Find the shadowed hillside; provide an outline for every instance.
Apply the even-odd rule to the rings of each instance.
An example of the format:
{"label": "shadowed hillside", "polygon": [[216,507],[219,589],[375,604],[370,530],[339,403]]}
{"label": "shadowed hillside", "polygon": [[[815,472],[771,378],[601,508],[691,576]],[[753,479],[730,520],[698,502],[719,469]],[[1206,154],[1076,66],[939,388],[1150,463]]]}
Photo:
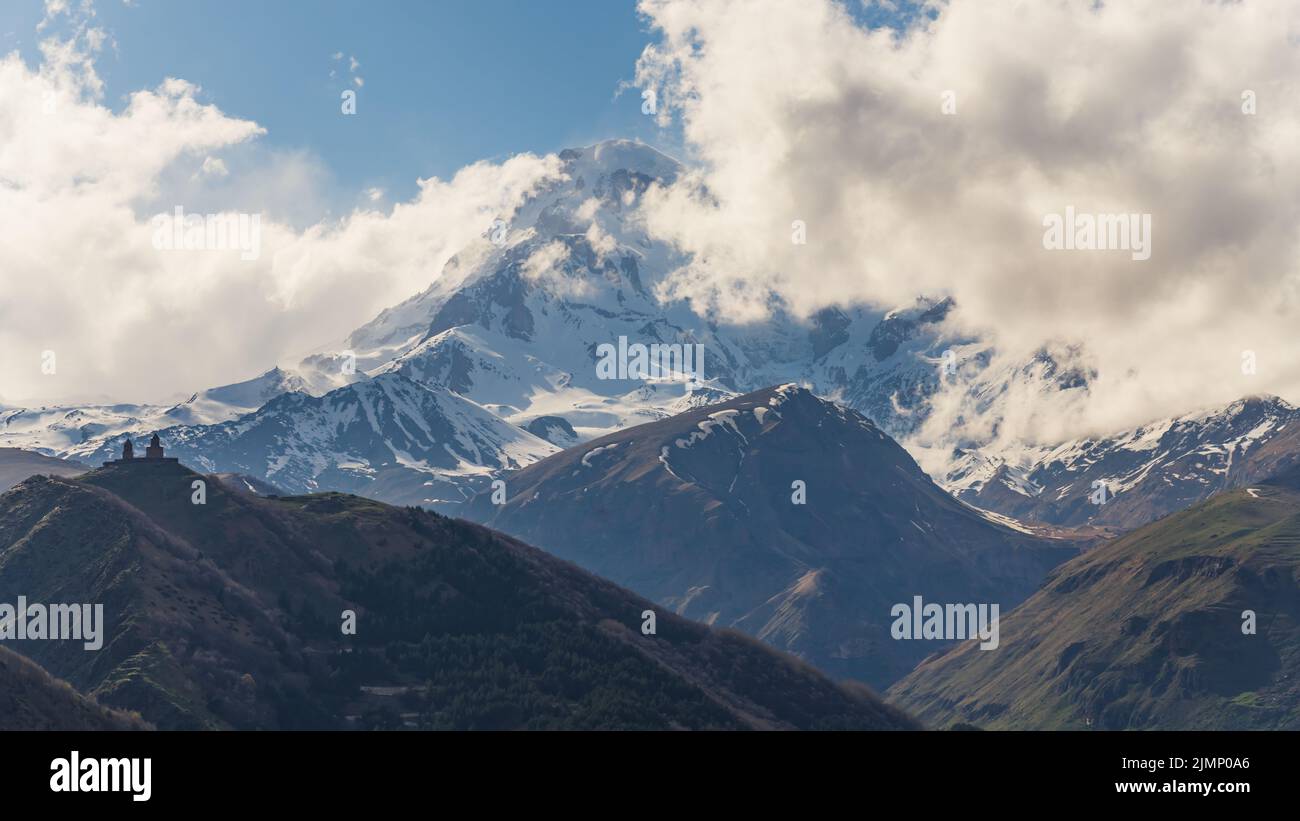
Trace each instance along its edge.
{"label": "shadowed hillside", "polygon": [[49,457],[29,451],[13,448],[0,448],[0,494],[19,482],[34,475],[76,476],[90,469],[87,465],[73,461]]}
{"label": "shadowed hillside", "polygon": [[57,680],[35,663],[4,647],[0,647],[0,731],[21,730],[130,730],[149,729],[147,725],[136,716],[104,707],[85,697],[65,682]]}
{"label": "shadowed hillside", "polygon": [[998,603],[1004,612],[1031,594],[1052,567],[1078,553],[1074,542],[1032,536],[962,503],[935,485],[905,450],[864,417],[791,384],[759,391],[584,443],[507,476],[505,504],[494,504],[492,492],[481,494],[467,507],[467,514],[631,588],[690,618],[736,627],[806,659],[832,675],[885,687],[943,645],[941,641],[897,641],[890,636],[891,607],[921,594],[928,602]]}
{"label": "shadowed hillside", "polygon": [[[476,525],[337,493],[266,500],[207,479],[205,505],[192,504],[192,483],[204,478],[175,463],[139,463],[102,467],[77,480],[33,477],[0,497],[0,600],[103,602],[108,626],[103,650],[89,653],[73,642],[19,642],[17,648],[104,703],[137,710],[161,728],[326,728],[330,727],[499,728],[898,728],[916,725],[864,690],[836,685],[809,668],[740,635],[695,624],[659,610],[656,635],[642,635],[642,613],[654,605],[564,562]],[[356,611],[356,634],[344,636],[342,613]]]}

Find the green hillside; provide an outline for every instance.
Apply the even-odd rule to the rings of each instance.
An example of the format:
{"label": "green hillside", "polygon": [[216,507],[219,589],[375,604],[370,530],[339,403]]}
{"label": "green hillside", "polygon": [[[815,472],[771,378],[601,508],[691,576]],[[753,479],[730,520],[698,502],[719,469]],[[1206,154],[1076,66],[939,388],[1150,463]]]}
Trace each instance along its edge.
{"label": "green hillside", "polygon": [[[985,652],[968,643],[927,661],[890,689],[889,696],[927,722],[943,727],[959,720],[990,728],[1041,729],[1300,729],[1300,473],[1292,472],[1276,479],[1215,497],[1072,560],[1054,571],[1040,591],[1002,619],[1000,649]],[[1243,634],[1243,611],[1256,613],[1255,635]]]}

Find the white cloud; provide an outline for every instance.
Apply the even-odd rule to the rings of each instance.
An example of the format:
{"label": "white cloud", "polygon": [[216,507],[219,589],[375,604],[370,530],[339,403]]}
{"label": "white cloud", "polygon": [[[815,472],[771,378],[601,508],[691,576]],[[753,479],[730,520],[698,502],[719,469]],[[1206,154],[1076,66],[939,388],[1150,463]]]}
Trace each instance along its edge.
{"label": "white cloud", "polygon": [[349,71],[354,75],[353,80],[354,85],[360,88],[364,86],[364,79],[357,74],[360,64],[358,60],[353,56],[349,58]]}
{"label": "white cloud", "polygon": [[45,0],[43,9],[44,11],[44,16],[37,26],[37,31],[42,31],[52,23],[56,18],[68,13],[69,9],[69,4],[68,0]]}
{"label": "white cloud", "polygon": [[[80,397],[108,397],[122,401],[149,401],[245,378],[349,332],[383,309],[427,287],[451,255],[478,241],[493,219],[509,215],[541,180],[559,173],[558,159],[521,155],[497,164],[477,162],[447,180],[421,179],[417,196],[379,212],[377,199],[340,218],[303,220],[298,210],[313,202],[323,172],[309,154],[248,151],[265,129],[198,101],[199,88],[179,78],[131,95],[119,113],[100,105],[93,64],[99,41],[80,32],[71,40],[46,39],[42,65],[32,68],[15,53],[0,59],[0,233],[0,384],[5,398],[44,401]],[[150,217],[178,205],[188,213],[242,212],[260,215],[261,251],[258,260],[242,261],[238,251],[155,251]],[[41,374],[41,353],[49,349],[58,355],[55,375]],[[242,158],[228,168],[224,156]]]}
{"label": "white cloud", "polygon": [[591,284],[579,277],[568,276],[563,268],[571,256],[568,246],[558,240],[554,240],[534,250],[525,261],[522,267],[522,273],[526,280],[536,283],[544,283],[549,292],[568,298],[580,298],[589,296],[592,292]]}
{"label": "white cloud", "polygon": [[[1022,359],[1046,342],[1083,343],[1083,362],[1098,372],[1086,402],[1075,392],[1020,397],[1023,419],[1006,419],[1001,435],[1107,429],[1259,391],[1300,399],[1300,365],[1293,331],[1300,323],[1300,140],[1300,5],[1282,2],[1202,3],[1069,1],[1019,4],[953,0],[903,34],[862,28],[841,6],[824,0],[641,1],[640,8],[663,37],[640,60],[636,85],[659,90],[660,116],[681,118],[686,143],[705,170],[646,198],[646,225],[696,255],[663,289],[734,317],[762,318],[761,286],[777,289],[801,312],[859,299],[887,306],[908,303],[918,292],[953,295],[960,307],[953,322],[995,340],[1009,359]],[[1046,251],[1042,218],[1072,205],[1079,211],[1152,214],[1154,253],[1145,263],[1124,252]],[[1243,349],[1256,350],[1260,364],[1255,377],[1240,374]],[[1243,115],[1241,95],[1247,88],[1257,94],[1258,114]],[[790,242],[794,219],[807,223],[807,245]],[[956,426],[956,404],[936,415],[937,426]],[[942,113],[942,94],[953,90],[957,114]]]}
{"label": "white cloud", "polygon": [[224,161],[219,158],[209,156],[205,157],[199,171],[200,175],[206,177],[225,177],[229,175],[228,169]]}
{"label": "white cloud", "polygon": [[[885,305],[910,303],[917,292],[955,296],[954,325],[996,340],[1005,363],[1020,361],[1043,344],[1097,372],[1092,392],[1019,393],[996,436],[1050,438],[1114,428],[1252,392],[1274,392],[1300,401],[1300,367],[1292,330],[1300,324],[1300,106],[1299,7],[1292,3],[1053,2],[937,4],[938,17],[902,35],[867,31],[829,0],[643,0],[642,9],[664,37],[640,59],[637,85],[657,89],[660,117],[680,117],[686,145],[704,166],[671,190],[648,193],[642,214],[649,230],[695,253],[695,262],[670,278],[663,292],[717,307],[730,319],[764,317],[763,288],[777,289],[801,312],[858,299]],[[41,42],[42,64],[31,69],[15,54],[0,61],[0,387],[9,398],[105,394],[134,401],[240,379],[343,334],[427,285],[444,263],[558,169],[556,159],[525,156],[467,167],[450,180],[424,180],[413,200],[381,208],[381,197],[340,218],[323,221],[309,209],[326,172],[310,154],[264,152],[258,164],[244,163],[264,129],[199,101],[200,89],[178,78],[132,95],[118,114],[101,105],[95,57],[107,38],[88,24],[93,8],[47,2],[47,18],[84,11],[68,37]],[[149,216],[177,204],[193,212],[232,210],[262,213],[262,257],[243,263],[236,253],[160,253],[151,248]],[[1082,211],[1151,213],[1155,253],[1143,263],[1124,253],[1045,251],[1041,219],[1070,205]],[[995,435],[959,393],[941,397],[927,437]],[[40,374],[40,352],[58,352],[58,376]],[[1241,350],[1259,356],[1256,376],[1239,373]],[[532,271],[551,277],[562,260],[536,259]],[[805,246],[789,241],[795,219],[808,226]],[[1241,93],[1254,91],[1259,113],[1243,115]],[[942,94],[954,91],[957,114],[941,113]],[[608,235],[593,222],[590,239],[599,247]]]}
{"label": "white cloud", "polygon": [[618,243],[615,237],[603,230],[597,221],[592,221],[584,236],[596,254],[598,259],[603,262],[605,258],[617,250]]}

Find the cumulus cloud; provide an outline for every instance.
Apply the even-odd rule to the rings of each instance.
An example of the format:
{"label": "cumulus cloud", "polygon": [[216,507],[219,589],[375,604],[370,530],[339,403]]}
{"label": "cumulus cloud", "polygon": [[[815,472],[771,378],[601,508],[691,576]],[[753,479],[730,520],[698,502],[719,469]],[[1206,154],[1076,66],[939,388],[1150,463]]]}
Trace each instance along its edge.
{"label": "cumulus cloud", "polygon": [[[1300,362],[1293,339],[1300,312],[1300,87],[1300,5],[1282,2],[935,2],[903,31],[865,28],[846,6],[827,0],[642,0],[640,9],[659,36],[637,63],[637,86],[657,92],[659,118],[680,123],[684,144],[700,166],[670,188],[648,191],[639,214],[649,232],[689,252],[689,263],[662,282],[661,292],[733,320],[762,321],[772,289],[802,314],[833,304],[909,305],[918,293],[956,298],[949,330],[995,343],[994,371],[1020,365],[1046,345],[1057,359],[1090,375],[1090,391],[1045,391],[1034,381],[1013,385],[998,419],[983,415],[960,375],[939,398],[921,441],[1051,439],[1109,430],[1262,391],[1300,401]],[[0,63],[0,392],[10,399],[103,395],[136,401],[241,379],[331,341],[426,286],[452,255],[478,242],[494,218],[508,219],[531,190],[560,172],[557,158],[528,156],[469,166],[449,180],[425,179],[413,200],[390,205],[372,190],[350,214],[323,219],[315,206],[326,170],[307,152],[257,152],[263,128],[204,102],[203,90],[179,78],[134,94],[118,112],[104,106],[94,60],[109,38],[94,26],[91,4],[49,0],[45,19],[69,22],[70,34],[46,37],[34,68],[12,54]],[[179,204],[191,212],[260,213],[261,255],[244,262],[236,251],[174,253],[153,249],[150,218]],[[1123,251],[1052,251],[1042,247],[1045,216],[1077,212],[1151,214],[1152,254],[1144,262]],[[550,248],[529,267],[536,276],[557,276],[564,262]],[[355,82],[360,64],[340,50],[331,57]],[[44,350],[58,353],[57,375],[40,373]],[[600,250],[610,235],[593,221],[587,239]],[[1255,375],[1240,372],[1244,350],[1256,355]],[[807,242],[791,242],[798,222]],[[1256,113],[1242,111],[1247,90]]]}
{"label": "cumulus cloud", "polygon": [[[1074,346],[1076,363],[1096,373],[1090,390],[1021,395],[997,435],[1045,437],[1102,431],[1262,391],[1300,401],[1300,363],[1293,334],[1300,314],[1300,105],[1300,6],[1286,2],[1172,3],[1154,0],[1022,3],[961,0],[933,3],[903,31],[864,28],[844,6],[825,0],[641,0],[640,9],[660,36],[638,61],[637,85],[658,90],[660,117],[677,119],[701,169],[646,197],[646,227],[694,256],[664,284],[664,292],[730,316],[762,321],[765,289],[778,291],[800,313],[842,303],[907,304],[919,293],[954,296],[953,329],[995,342],[1002,364],[1024,361],[1043,345]],[[1043,248],[1044,218],[1070,207],[1081,213],[1151,214],[1152,255],[1142,262],[1126,251],[1054,251]],[[957,379],[953,396],[939,399],[931,435],[970,422],[972,405]],[[1257,374],[1241,374],[1242,351],[1257,354]],[[806,225],[806,245],[791,242],[794,221]],[[1257,113],[1244,113],[1247,90]]]}
{"label": "cumulus cloud", "polygon": [[[560,172],[558,160],[527,155],[466,167],[449,179],[421,179],[415,198],[380,210],[376,199],[339,218],[304,220],[300,209],[314,200],[322,170],[301,153],[264,153],[250,170],[250,149],[265,129],[201,101],[202,89],[181,79],[168,79],[154,89],[134,92],[118,112],[103,105],[94,63],[105,36],[82,24],[65,37],[51,36],[41,44],[42,63],[31,68],[16,53],[0,58],[0,276],[0,393],[10,402],[109,398],[119,401],[153,401],[251,376],[348,333],[383,309],[427,287],[452,255],[477,241],[495,218],[507,218],[537,185]],[[172,251],[155,248],[153,217],[179,206],[191,214],[256,214],[260,221],[260,256],[243,260],[239,250]],[[45,351],[56,354],[54,374],[42,373]]]}

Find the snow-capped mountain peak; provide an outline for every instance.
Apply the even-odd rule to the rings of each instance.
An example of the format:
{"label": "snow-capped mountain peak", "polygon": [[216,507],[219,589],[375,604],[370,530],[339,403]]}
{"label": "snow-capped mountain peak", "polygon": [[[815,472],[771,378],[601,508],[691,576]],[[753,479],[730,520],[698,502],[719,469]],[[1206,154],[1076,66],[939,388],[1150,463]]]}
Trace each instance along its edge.
{"label": "snow-capped mountain peak", "polygon": [[1216,492],[1257,482],[1296,462],[1300,455],[1300,409],[1275,396],[1251,396],[1224,405],[1156,421],[1104,437],[1075,440],[1048,447],[1020,450],[1013,458],[971,450],[962,453],[941,483],[965,501],[1023,520],[1058,525],[1103,525],[1123,529],[1132,528],[1193,504]]}
{"label": "snow-capped mountain peak", "polygon": [[[458,397],[507,426],[490,438],[505,447],[506,430],[540,435],[516,456],[484,450],[464,457],[485,471],[499,470],[559,444],[565,446],[670,416],[773,384],[794,383],[855,409],[900,440],[923,424],[949,365],[971,375],[987,367],[990,347],[978,340],[955,337],[946,329],[952,301],[925,297],[891,310],[860,305],[827,308],[809,317],[796,316],[773,294],[767,321],[741,325],[715,315],[699,315],[688,302],[662,300],[655,285],[689,261],[673,245],[647,234],[637,209],[651,186],[671,184],[684,170],[677,161],[641,143],[610,141],[559,153],[559,172],[528,196],[501,231],[485,223],[483,236],[465,246],[439,271],[431,271],[429,287],[291,367],[276,368],[249,382],[206,391],[173,408],[130,408],[92,423],[52,418],[20,419],[0,429],[0,441],[10,445],[23,429],[51,453],[86,456],[101,450],[107,439],[168,428],[178,440],[216,446],[212,431],[226,423],[223,436],[258,436],[243,418],[264,408],[318,415],[320,407],[301,398],[277,406],[275,396],[298,392],[316,399],[368,396],[367,380],[396,385],[398,377],[442,397]],[[294,442],[287,424],[280,440],[247,446],[269,458],[272,450],[296,465],[294,450],[314,453],[289,481],[276,476],[287,468],[230,445],[216,448],[239,464],[206,456],[214,470],[244,473],[287,487],[325,487],[335,476],[317,463],[328,454],[353,459],[330,445]],[[970,387],[979,413],[995,413],[1017,379],[1060,388],[1084,383],[1046,353],[1022,367],[1007,367]],[[405,423],[373,426],[370,435],[393,446],[384,453],[419,452],[426,432]],[[393,484],[371,483],[393,498],[419,497]]]}

